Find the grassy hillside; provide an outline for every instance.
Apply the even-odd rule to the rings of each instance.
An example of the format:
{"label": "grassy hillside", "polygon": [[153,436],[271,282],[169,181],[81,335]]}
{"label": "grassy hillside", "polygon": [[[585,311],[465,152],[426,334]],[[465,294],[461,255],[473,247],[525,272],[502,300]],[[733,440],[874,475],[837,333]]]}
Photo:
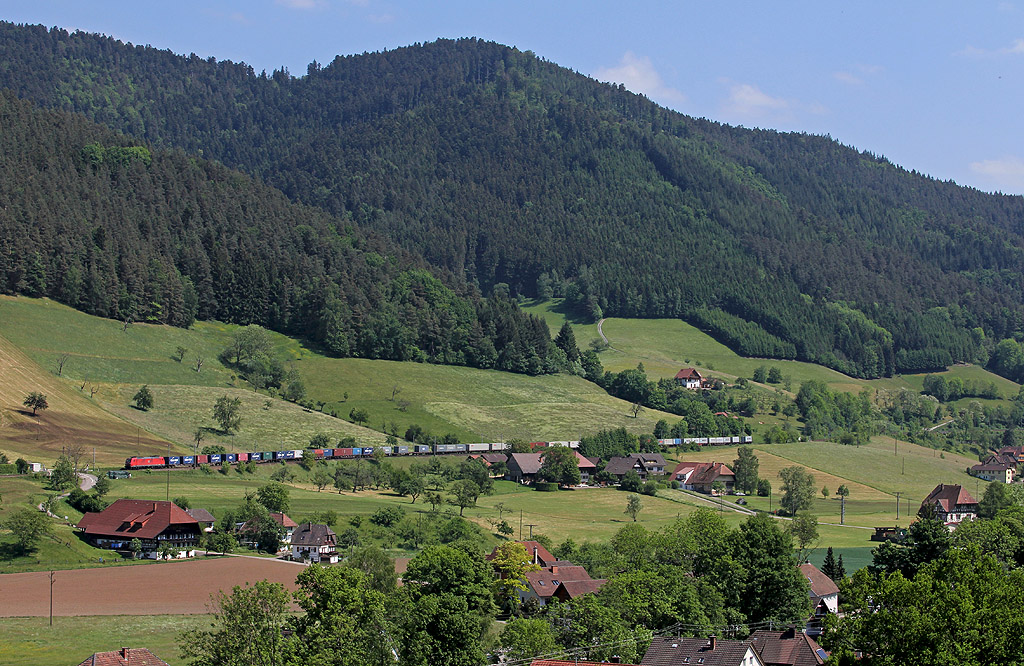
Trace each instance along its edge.
{"label": "grassy hillside", "polygon": [[[50,390],[84,400],[114,424],[117,417],[175,443],[177,450],[189,450],[196,428],[207,428],[206,443],[220,443],[242,450],[281,444],[301,446],[316,432],[355,437],[359,442],[382,442],[383,434],[326,415],[332,412],[346,418],[354,407],[368,410],[370,428],[381,429],[386,424],[401,435],[414,422],[437,436],[453,432],[464,441],[500,440],[518,437],[529,439],[573,439],[599,428],[624,426],[636,432],[649,432],[658,418],[675,418],[649,409],[633,419],[627,404],[582,379],[563,375],[536,377],[450,366],[322,357],[287,336],[272,334],[277,354],[299,371],[311,398],[327,402],[324,415],[254,392],[217,358],[238,327],[214,322],[199,322],[189,329],[136,323],[124,331],[121,323],[87,315],[46,299],[0,297],[0,334],[39,365],[36,373]],[[212,429],[211,407],[216,398],[226,393],[243,399],[242,429],[229,437]],[[136,446],[126,441],[104,460],[112,462],[131,454],[166,450],[166,443],[153,439]],[[157,407],[144,413],[130,406],[132,397],[142,383],[150,385]],[[48,372],[65,352],[69,355],[60,380]],[[19,404],[35,380],[18,387],[9,398]],[[205,360],[200,373],[194,369],[197,354]],[[187,348],[183,363],[177,360],[176,348]],[[86,397],[95,387],[94,403]],[[120,424],[121,428],[134,433],[134,428]]]}
{"label": "grassy hillside", "polygon": [[[604,367],[615,372],[634,367],[642,362],[648,375],[653,379],[674,376],[679,369],[691,366],[725,378],[743,377],[750,378],[759,366],[777,366],[790,379],[792,392],[798,390],[800,383],[809,380],[825,381],[834,390],[858,392],[866,387],[876,389],[892,389],[907,388],[922,391],[925,374],[902,374],[891,378],[866,380],[851,377],[817,364],[796,361],[750,358],[741,356],[699,329],[679,319],[635,319],[607,318],[601,327],[611,347],[600,355]],[[554,334],[566,320],[572,325],[578,343],[582,346],[598,336],[596,324],[585,322],[563,310],[561,299],[531,302],[525,309],[534,314],[546,318]],[[1009,397],[1017,394],[1021,386],[975,365],[956,365],[939,374],[949,377],[955,376],[967,381],[994,382],[1003,396]]]}
{"label": "grassy hillside", "polygon": [[[4,337],[0,336],[0,421],[0,449],[13,459],[18,457],[50,464],[58,457],[63,446],[71,442],[82,443],[90,453],[95,448],[98,463],[111,463],[141,448],[164,451],[166,441],[107,412],[70,382],[63,381],[41,367]],[[21,405],[25,396],[34,390],[46,394],[49,408],[34,416]]]}
{"label": "grassy hillside", "polygon": [[[347,414],[352,407],[365,408],[370,414],[370,424],[377,426],[384,421],[397,424],[400,434],[411,423],[417,423],[437,435],[452,431],[465,441],[502,441],[515,437],[531,440],[555,440],[578,439],[581,435],[605,428],[623,427],[636,432],[650,432],[658,418],[679,419],[673,415],[647,409],[634,419],[626,402],[612,397],[595,385],[577,377],[562,375],[533,377],[461,367],[353,359],[335,359],[308,357],[295,364],[311,394],[330,401],[329,407]],[[401,390],[391,401],[392,391],[396,386]],[[345,391],[349,394],[348,402],[342,403]],[[410,404],[402,412],[401,400]]]}

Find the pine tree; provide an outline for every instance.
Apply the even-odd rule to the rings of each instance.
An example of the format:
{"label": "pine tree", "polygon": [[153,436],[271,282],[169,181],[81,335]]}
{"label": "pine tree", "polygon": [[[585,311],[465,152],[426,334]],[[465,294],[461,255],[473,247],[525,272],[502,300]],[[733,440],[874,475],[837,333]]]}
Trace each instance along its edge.
{"label": "pine tree", "polygon": [[846,577],[846,572],[844,567],[842,554],[840,554],[838,558],[838,562],[836,566],[836,577],[833,579],[836,580],[841,579]]}
{"label": "pine tree", "polygon": [[561,328],[555,339],[555,345],[564,351],[569,362],[574,363],[579,359],[580,353],[575,338],[574,333],[569,323],[565,322]]}
{"label": "pine tree", "polygon": [[838,576],[838,565],[834,555],[832,547],[828,547],[827,552],[822,565],[821,571],[832,580],[836,580]]}

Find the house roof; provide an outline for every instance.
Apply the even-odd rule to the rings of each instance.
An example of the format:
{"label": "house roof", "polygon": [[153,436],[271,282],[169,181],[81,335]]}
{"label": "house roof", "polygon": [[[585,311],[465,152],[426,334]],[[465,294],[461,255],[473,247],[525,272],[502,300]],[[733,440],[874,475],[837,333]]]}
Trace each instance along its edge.
{"label": "house roof", "polygon": [[978,472],[984,472],[988,471],[995,472],[1004,472],[1007,470],[1016,468],[1016,464],[1011,464],[996,462],[987,462],[983,463],[980,463],[971,467],[971,471]]}
{"label": "house roof", "polygon": [[77,525],[88,535],[149,539],[153,539],[171,526],[193,526],[198,532],[199,526],[198,521],[172,502],[123,499],[118,499],[101,513],[86,513]]}
{"label": "house roof", "polygon": [[319,524],[303,523],[297,527],[292,536],[291,542],[293,546],[315,546],[336,545],[336,534],[326,525]]}
{"label": "house roof", "polygon": [[925,499],[922,503],[922,507],[927,506],[934,506],[937,502],[945,513],[954,510],[957,505],[973,505],[977,506],[978,502],[959,484],[939,484]]}
{"label": "house roof", "polygon": [[539,597],[546,598],[551,597],[561,584],[565,581],[587,581],[592,579],[584,567],[575,565],[557,566],[543,568],[539,571],[526,572],[525,577],[529,586]]}
{"label": "house roof", "polygon": [[766,666],[817,666],[823,664],[828,655],[814,639],[804,633],[791,628],[785,631],[775,631],[757,630],[748,638]]}
{"label": "house roof", "polygon": [[670,478],[675,479],[679,475],[703,468],[704,465],[709,465],[709,463],[697,462],[685,462],[685,461],[677,464],[670,474]]}
{"label": "house roof", "polygon": [[[536,541],[518,541],[526,550],[532,562],[533,560],[535,551],[539,566],[546,567],[559,562],[543,545]],[[485,556],[485,560],[489,561],[493,560],[496,554],[497,546],[492,552]]]}
{"label": "house roof", "polygon": [[604,471],[617,475],[626,475],[630,470],[640,469],[644,469],[643,463],[634,458],[628,457],[612,457],[605,466]]}
{"label": "house roof", "polygon": [[834,581],[812,564],[808,563],[798,565],[802,575],[808,580],[810,587],[810,595],[814,598],[819,598],[839,593],[839,590]]}
{"label": "house roof", "polygon": [[199,508],[185,510],[187,514],[196,520],[201,523],[214,523],[216,519],[207,509],[200,508]]}
{"label": "house roof", "polygon": [[[542,462],[542,453],[512,453],[509,457],[509,463],[514,462],[524,474],[537,474],[541,468]],[[574,451],[577,458],[578,467],[582,470],[591,470],[596,469],[596,465],[586,458],[581,455],[578,451]]]}
{"label": "house roof", "polygon": [[664,466],[666,462],[662,454],[658,453],[645,453],[641,452],[639,453],[630,453],[628,457],[641,460],[646,463],[652,463]]}
{"label": "house roof", "polygon": [[712,462],[705,468],[696,470],[688,482],[693,485],[709,485],[721,477],[726,476],[735,476],[733,471],[727,467],[725,463]]}
{"label": "house roof", "polygon": [[494,464],[500,462],[507,462],[508,454],[500,453],[485,453],[477,456],[484,461],[489,464]]}
{"label": "house roof", "polygon": [[675,379],[702,379],[702,377],[696,369],[692,368],[683,368],[675,375]]}
{"label": "house roof", "polygon": [[94,653],[92,656],[81,662],[78,666],[133,666],[169,666],[166,662],[160,659],[147,649],[143,648],[123,648],[116,651]]}
{"label": "house roof", "polygon": [[283,528],[294,528],[298,526],[297,523],[285,514],[276,512],[271,512],[269,516]]}
{"label": "house roof", "polygon": [[560,598],[563,596],[569,599],[574,599],[583,595],[597,592],[607,581],[607,579],[589,579],[591,580],[567,581],[562,581],[556,590],[554,594]]}
{"label": "house roof", "polygon": [[711,649],[710,640],[706,638],[670,638],[654,637],[641,662],[641,666],[695,666],[699,663],[703,666],[739,666],[743,663],[748,651],[753,653],[758,663],[762,663],[756,652],[747,641],[715,639],[715,649]]}

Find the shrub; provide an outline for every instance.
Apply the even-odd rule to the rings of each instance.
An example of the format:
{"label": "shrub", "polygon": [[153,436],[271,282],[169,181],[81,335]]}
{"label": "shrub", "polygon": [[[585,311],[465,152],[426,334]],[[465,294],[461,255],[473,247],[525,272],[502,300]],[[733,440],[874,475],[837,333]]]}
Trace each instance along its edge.
{"label": "shrub", "polygon": [[370,522],[376,525],[386,527],[390,527],[398,523],[404,517],[405,513],[402,508],[394,506],[387,506],[379,509],[370,517]]}
{"label": "shrub", "polygon": [[673,480],[670,485],[672,489],[679,489],[681,486],[680,482],[677,480]]}
{"label": "shrub", "polygon": [[648,496],[656,496],[658,491],[658,484],[652,481],[649,481],[642,485],[641,493]]}
{"label": "shrub", "polygon": [[558,484],[555,482],[536,482],[533,484],[535,490],[542,492],[556,492],[558,489]]}

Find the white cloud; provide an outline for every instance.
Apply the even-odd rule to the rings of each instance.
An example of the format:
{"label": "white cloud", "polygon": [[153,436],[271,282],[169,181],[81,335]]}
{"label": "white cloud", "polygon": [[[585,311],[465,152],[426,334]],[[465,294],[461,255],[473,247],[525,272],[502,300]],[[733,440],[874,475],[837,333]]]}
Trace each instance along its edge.
{"label": "white cloud", "polygon": [[367,18],[370,22],[380,24],[392,23],[395,19],[395,15],[389,13],[387,14],[376,14],[368,15]]}
{"label": "white cloud", "polygon": [[595,72],[594,77],[599,80],[622,84],[631,91],[644,95],[653,100],[676,108],[686,102],[687,98],[681,91],[667,86],[647,56],[640,57],[628,50],[617,67],[601,67]]}
{"label": "white cloud", "polygon": [[321,0],[275,0],[278,5],[286,7],[290,9],[305,10],[311,10],[323,6],[325,3]]}
{"label": "white cloud", "polygon": [[865,82],[865,78],[878,73],[882,71],[882,67],[878,65],[869,65],[859,64],[853,66],[850,71],[840,71],[833,74],[834,78],[844,83],[852,85],[863,85]]}
{"label": "white cloud", "polygon": [[963,49],[957,52],[956,55],[979,58],[986,57],[992,57],[1024,54],[1024,38],[1017,38],[1011,45],[996,49],[989,49],[979,48],[972,45],[968,45]]}
{"label": "white cloud", "polygon": [[1024,161],[1014,155],[1000,158],[973,162],[968,166],[972,172],[988,178],[994,187],[1003,191],[1016,192],[1024,192]]}
{"label": "white cloud", "polygon": [[725,103],[726,110],[734,114],[747,117],[759,117],[776,114],[789,110],[791,103],[782,98],[770,96],[752,84],[733,84],[730,89],[729,96]]}

